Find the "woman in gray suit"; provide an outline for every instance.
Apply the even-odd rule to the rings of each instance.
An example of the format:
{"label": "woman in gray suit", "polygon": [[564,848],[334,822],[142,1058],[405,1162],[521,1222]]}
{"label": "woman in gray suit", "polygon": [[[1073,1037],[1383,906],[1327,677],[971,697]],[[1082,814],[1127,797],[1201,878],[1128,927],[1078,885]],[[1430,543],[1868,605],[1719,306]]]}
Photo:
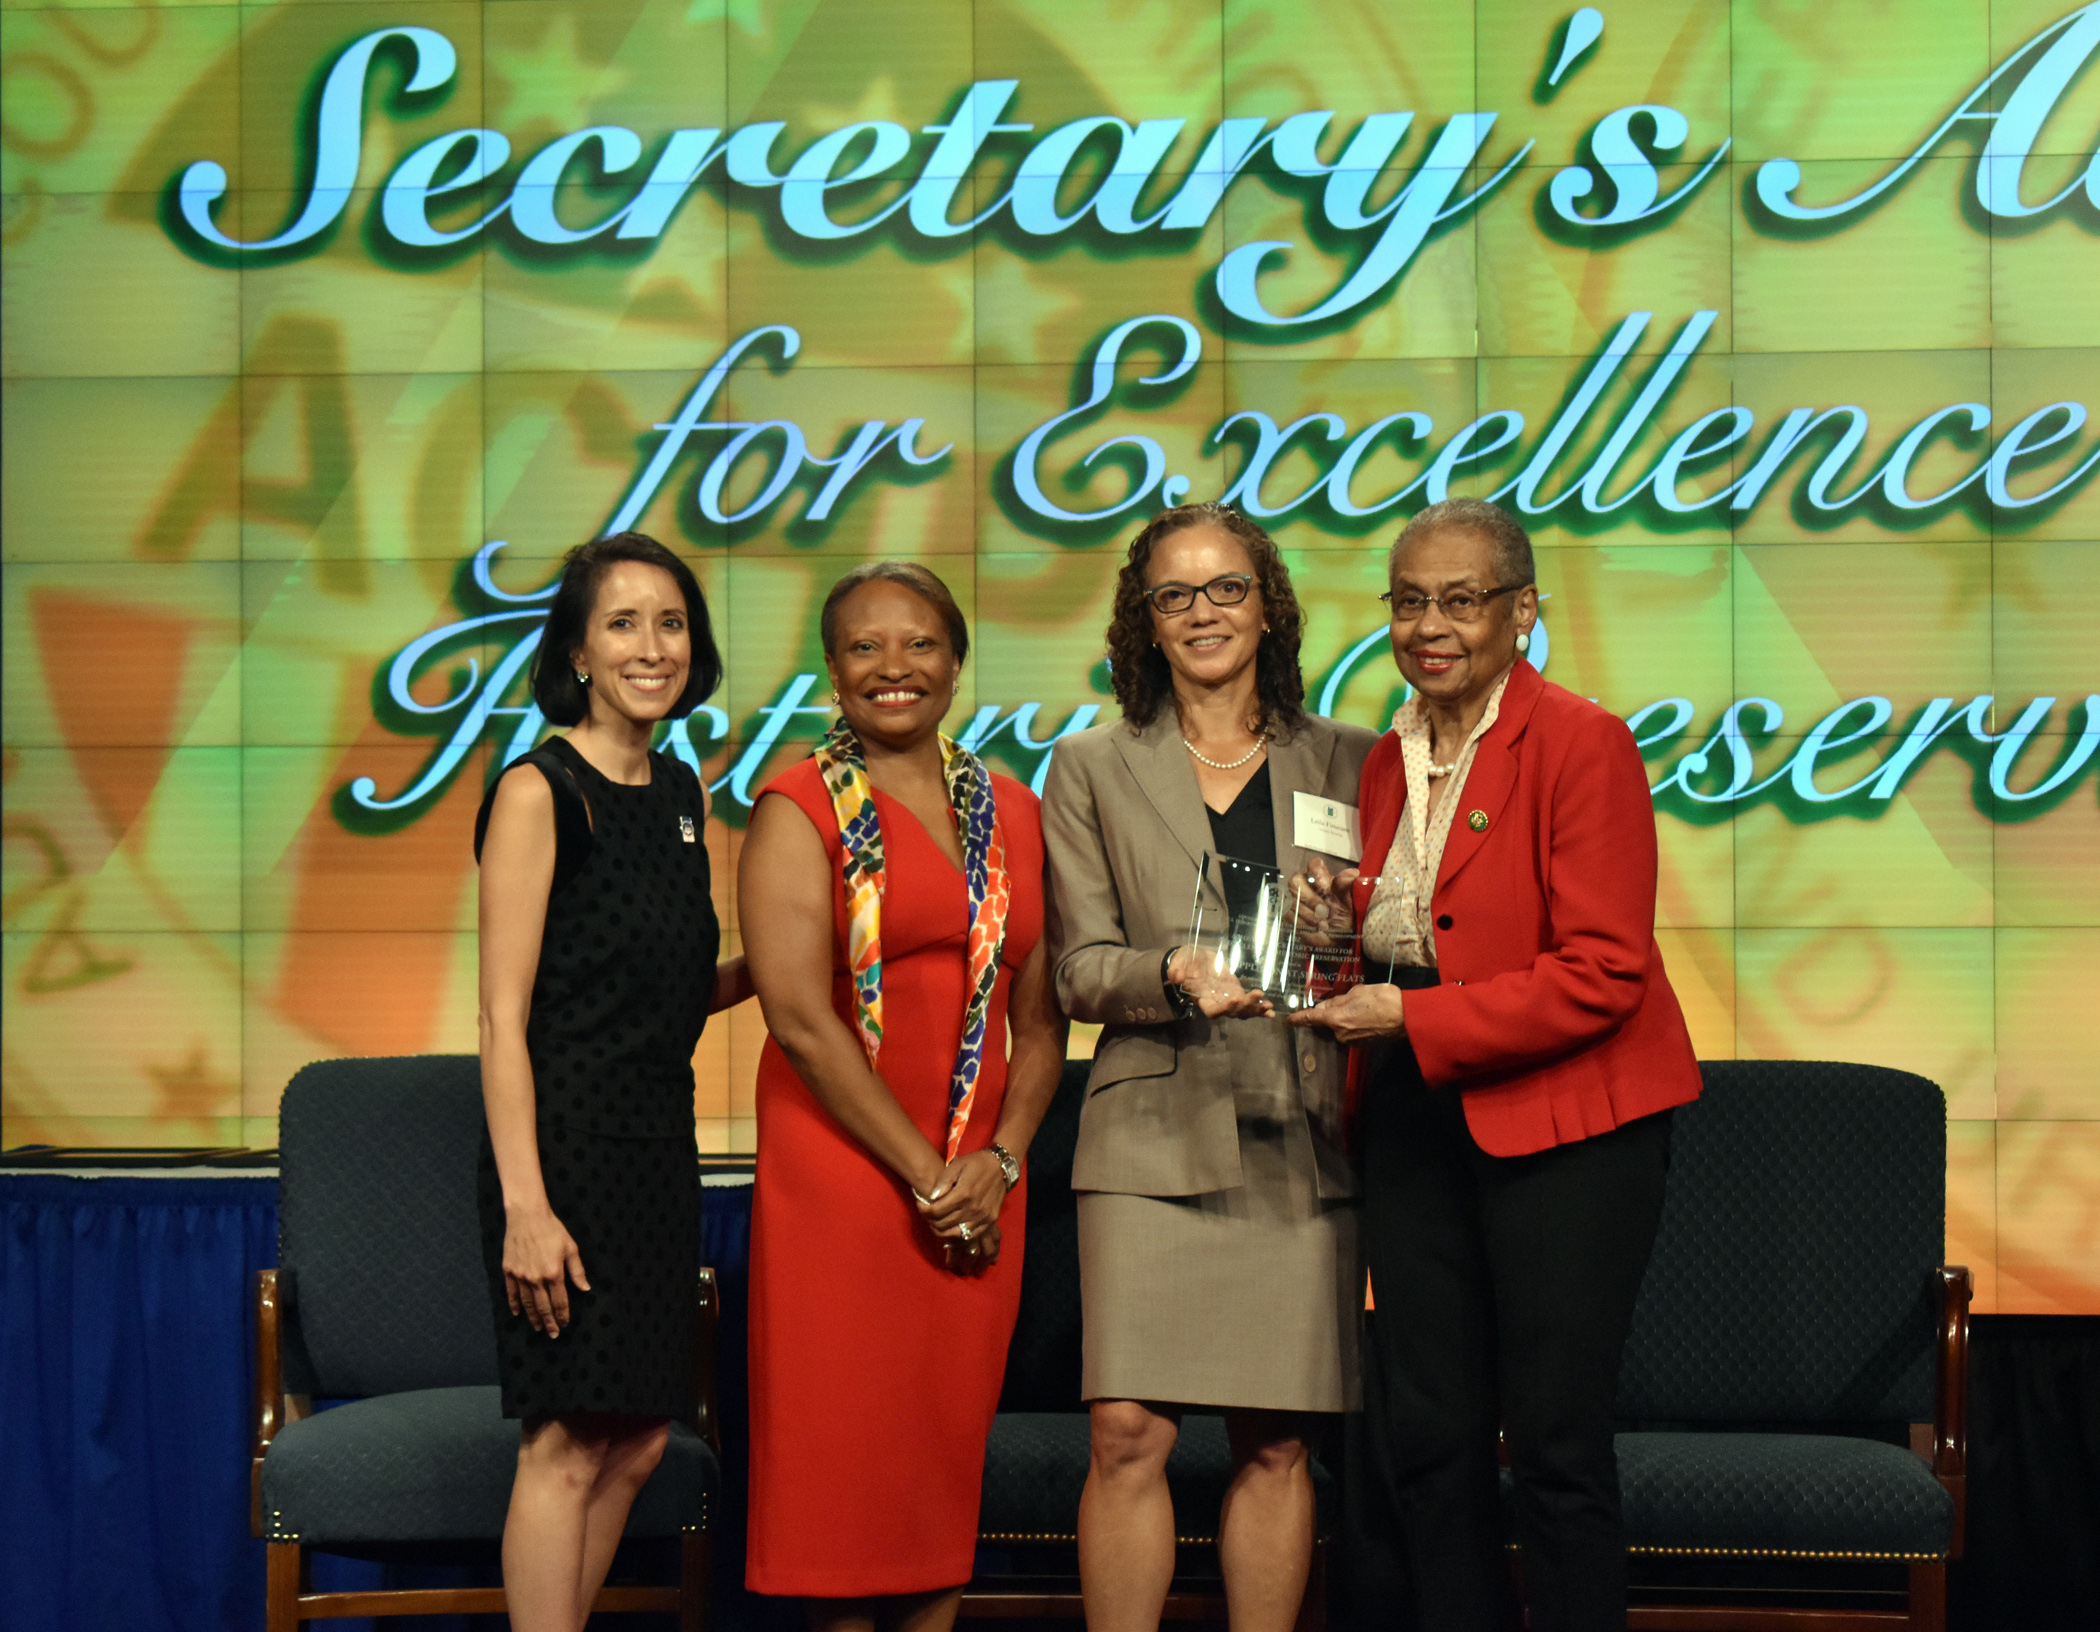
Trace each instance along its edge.
{"label": "woman in gray suit", "polygon": [[[1060,1001],[1074,1020],[1102,1023],[1075,1158],[1084,1325],[1083,1393],[1091,1408],[1092,1458],[1078,1523],[1082,1585],[1090,1632],[1153,1632],[1174,1572],[1176,1531],[1164,1469],[1185,1407],[1224,1413],[1235,1463],[1217,1534],[1234,1632],[1288,1632],[1305,1587],[1316,1520],[1307,1446],[1313,1414],[1345,1411],[1356,1395],[1357,1283],[1353,1185],[1341,1138],[1344,1052],[1323,1035],[1291,1032],[1266,1003],[1183,947],[1206,851],[1295,872],[1350,865],[1349,841],[1312,818],[1353,803],[1373,732],[1305,714],[1298,662],[1301,615],[1274,541],[1238,512],[1205,503],[1162,512],[1134,538],[1119,577],[1108,647],[1122,718],[1060,744],[1043,795],[1043,820],[1054,907],[1050,949]],[[1296,794],[1318,797],[1320,810],[1301,814]]]}

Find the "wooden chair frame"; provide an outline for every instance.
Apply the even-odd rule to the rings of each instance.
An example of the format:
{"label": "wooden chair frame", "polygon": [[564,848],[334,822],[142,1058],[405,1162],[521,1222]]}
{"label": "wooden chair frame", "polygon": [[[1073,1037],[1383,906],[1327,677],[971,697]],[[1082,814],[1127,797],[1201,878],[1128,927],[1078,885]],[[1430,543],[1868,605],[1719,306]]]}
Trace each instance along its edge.
{"label": "wooden chair frame", "polygon": [[[357,1592],[312,1592],[309,1561],[304,1544],[269,1540],[266,1563],[266,1632],[298,1632],[302,1622],[335,1617],[506,1613],[503,1588],[452,1588]],[[257,1285],[257,1355],[256,1424],[251,1467],[251,1529],[264,1539],[261,1487],[263,1465],[269,1446],[283,1426],[308,1414],[306,1398],[285,1394],[282,1366],[282,1312],[277,1269],[260,1270]],[[678,1613],[682,1632],[705,1632],[711,1541],[705,1528],[689,1528],[681,1532],[680,1581],[676,1587],[601,1587],[592,1611]],[[721,1446],[715,1384],[715,1347],[720,1295],[712,1268],[701,1268],[696,1282],[699,1316],[695,1364],[700,1433],[720,1459]]]}
{"label": "wooden chair frame", "polygon": [[[1896,1555],[1843,1555],[1843,1561],[1872,1562],[1879,1558],[1907,1564],[1908,1590],[1905,1610],[1821,1609],[1803,1607],[1642,1604],[1629,1609],[1630,1632],[1896,1632],[1946,1632],[1946,1564],[1962,1555],[1965,1542],[1969,1320],[1973,1288],[1968,1268],[1945,1264],[1934,1271],[1939,1303],[1934,1422],[1910,1425],[1910,1449],[1928,1464],[1955,1506],[1947,1557],[1931,1559]],[[1832,1556],[1775,1552],[1728,1556],[1815,1558]],[[1711,1556],[1695,1550],[1670,1550],[1671,1556]]]}
{"label": "wooden chair frame", "polygon": [[[1033,1581],[1010,1589],[973,1580],[964,1592],[958,1620],[1083,1619],[1086,1613],[1080,1590],[1048,1590]],[[1228,1617],[1224,1592],[1170,1588],[1160,1616],[1163,1622],[1226,1624]],[[1307,1581],[1294,1632],[1323,1632],[1327,1617],[1327,1539],[1316,1537]],[[1076,1536],[1032,1536],[1020,1539],[1037,1543],[1076,1543]],[[1213,1537],[1177,1537],[1177,1547],[1216,1545]],[[980,1542],[996,1545],[1012,1544],[1014,1537],[980,1537]]]}

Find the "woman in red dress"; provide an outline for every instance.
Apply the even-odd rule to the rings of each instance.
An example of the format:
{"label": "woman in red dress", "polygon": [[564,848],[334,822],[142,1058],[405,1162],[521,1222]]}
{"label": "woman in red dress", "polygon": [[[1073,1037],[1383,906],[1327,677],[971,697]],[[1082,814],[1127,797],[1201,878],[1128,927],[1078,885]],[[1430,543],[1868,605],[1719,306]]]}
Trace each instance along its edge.
{"label": "woman in red dress", "polygon": [[813,757],[772,781],[757,802],[739,863],[739,908],[749,969],[769,1027],[757,1081],[758,1156],[750,1290],[751,1472],[747,1582],[755,1592],[804,1596],[819,1632],[947,1632],[972,1569],[984,1455],[1019,1299],[1024,1206],[1020,1167],[1062,1070],[1065,1034],[1042,947],[1044,857],[1036,798],[939,734],[969,643],[960,611],[940,579],[917,565],[874,563],[846,575],[826,598],[821,629],[842,720]]}

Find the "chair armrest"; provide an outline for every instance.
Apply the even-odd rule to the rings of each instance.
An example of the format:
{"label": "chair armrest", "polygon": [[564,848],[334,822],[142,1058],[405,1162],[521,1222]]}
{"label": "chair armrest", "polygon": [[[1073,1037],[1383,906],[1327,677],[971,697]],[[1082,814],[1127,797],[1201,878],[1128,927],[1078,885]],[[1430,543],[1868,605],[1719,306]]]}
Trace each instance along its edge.
{"label": "chair armrest", "polygon": [[1932,1443],[1932,1471],[1954,1499],[1956,1515],[1949,1556],[1961,1557],[1965,1535],[1967,1424],[1969,1381],[1969,1314],[1973,1293],[1972,1277],[1965,1266],[1942,1265],[1936,1270],[1940,1307],[1936,1355],[1935,1416]]}
{"label": "chair armrest", "polygon": [[716,1383],[716,1347],[720,1310],[720,1295],[715,1269],[703,1266],[698,1272],[697,1295],[698,1314],[695,1358],[699,1432],[720,1459],[722,1453]]}
{"label": "chair armrest", "polygon": [[263,1462],[269,1446],[284,1423],[280,1307],[277,1269],[271,1268],[258,1272],[256,1291],[256,1362],[255,1429],[251,1467],[251,1526],[254,1536],[263,1536],[260,1484]]}

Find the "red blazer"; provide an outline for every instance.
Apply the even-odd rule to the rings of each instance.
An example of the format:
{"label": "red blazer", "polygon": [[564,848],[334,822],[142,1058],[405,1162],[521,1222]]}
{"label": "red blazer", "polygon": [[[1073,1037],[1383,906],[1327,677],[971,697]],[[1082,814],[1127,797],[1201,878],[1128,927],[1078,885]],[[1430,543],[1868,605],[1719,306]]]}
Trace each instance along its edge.
{"label": "red blazer", "polygon": [[[1468,1128],[1483,1151],[1506,1158],[1585,1138],[1698,1097],[1701,1081],[1689,1034],[1653,936],[1659,851],[1644,763],[1624,722],[1543,678],[1521,657],[1510,674],[1496,722],[1480,743],[1459,799],[1433,895],[1441,985],[1405,994],[1406,1029],[1428,1085],[1461,1089]],[[1400,820],[1406,789],[1398,735],[1389,731],[1373,748],[1362,772],[1360,803],[1366,872],[1380,868]],[[1359,923],[1372,891],[1368,878],[1357,886]],[[1357,1088],[1363,1067],[1361,1049],[1352,1061],[1351,1088]]]}

